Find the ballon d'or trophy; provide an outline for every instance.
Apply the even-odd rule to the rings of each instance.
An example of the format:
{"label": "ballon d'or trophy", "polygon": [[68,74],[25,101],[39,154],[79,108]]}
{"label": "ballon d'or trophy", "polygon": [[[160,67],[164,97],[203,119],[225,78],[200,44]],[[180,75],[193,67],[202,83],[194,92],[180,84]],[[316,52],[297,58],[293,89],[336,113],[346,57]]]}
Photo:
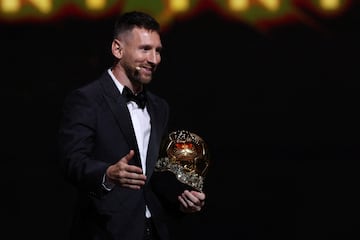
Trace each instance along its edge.
{"label": "ballon d'or trophy", "polygon": [[208,148],[203,139],[196,134],[185,130],[178,130],[168,134],[168,135],[163,141],[160,150],[159,158],[155,167],[155,172],[172,173],[176,179],[176,181],[181,183],[185,188],[193,190],[202,191],[206,174],[209,166],[209,155]]}

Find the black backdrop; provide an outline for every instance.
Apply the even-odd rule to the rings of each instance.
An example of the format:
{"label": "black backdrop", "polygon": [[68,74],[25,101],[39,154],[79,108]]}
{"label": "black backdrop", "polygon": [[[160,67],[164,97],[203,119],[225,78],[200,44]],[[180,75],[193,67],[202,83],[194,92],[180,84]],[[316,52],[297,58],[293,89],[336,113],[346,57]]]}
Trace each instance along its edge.
{"label": "black backdrop", "polygon": [[[358,174],[359,115],[358,111],[360,100],[359,88],[360,20],[359,7],[354,5],[344,14],[335,18],[316,18],[317,27],[296,23],[278,26],[262,33],[244,23],[231,21],[211,11],[201,13],[189,19],[174,22],[163,36],[164,50],[162,63],[150,88],[167,99],[172,107],[172,127],[191,130],[207,140],[212,156],[212,163],[206,181],[207,205],[202,213],[196,214],[173,226],[174,239],[203,239],[208,238],[241,239],[348,239],[359,237]],[[5,226],[3,235],[34,237],[38,239],[66,239],[74,197],[73,190],[62,180],[56,160],[56,134],[62,100],[69,90],[92,80],[101,74],[111,63],[110,46],[113,18],[99,20],[68,19],[38,24],[24,23],[0,26],[2,131],[2,197]]]}

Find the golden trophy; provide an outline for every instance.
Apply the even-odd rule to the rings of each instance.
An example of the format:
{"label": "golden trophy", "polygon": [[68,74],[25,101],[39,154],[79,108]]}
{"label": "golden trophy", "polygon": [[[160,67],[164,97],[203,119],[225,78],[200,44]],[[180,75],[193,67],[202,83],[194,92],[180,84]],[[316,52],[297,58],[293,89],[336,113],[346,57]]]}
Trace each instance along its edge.
{"label": "golden trophy", "polygon": [[155,172],[171,172],[176,178],[180,182],[188,188],[193,189],[201,192],[203,189],[205,177],[209,166],[209,154],[207,145],[201,137],[196,134],[186,130],[178,130],[168,134],[168,135],[163,141],[160,150],[159,158],[155,167]]}

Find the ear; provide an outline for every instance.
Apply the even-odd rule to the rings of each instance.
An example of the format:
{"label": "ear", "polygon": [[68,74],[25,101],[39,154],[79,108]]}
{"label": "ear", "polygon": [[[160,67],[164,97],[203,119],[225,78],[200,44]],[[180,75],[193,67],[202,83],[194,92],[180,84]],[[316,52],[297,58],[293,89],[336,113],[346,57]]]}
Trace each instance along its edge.
{"label": "ear", "polygon": [[112,48],[111,46],[112,53],[117,59],[121,59],[123,54],[123,49],[121,41],[117,39],[114,39],[112,43]]}

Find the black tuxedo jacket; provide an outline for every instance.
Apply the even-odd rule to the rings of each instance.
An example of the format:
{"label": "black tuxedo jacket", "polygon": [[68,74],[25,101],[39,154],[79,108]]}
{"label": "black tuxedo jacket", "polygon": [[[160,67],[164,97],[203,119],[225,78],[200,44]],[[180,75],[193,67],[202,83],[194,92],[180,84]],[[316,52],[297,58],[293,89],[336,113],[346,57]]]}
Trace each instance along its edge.
{"label": "black tuxedo jacket", "polygon": [[148,102],[147,107],[151,120],[151,131],[146,162],[147,183],[140,191],[116,186],[110,191],[106,191],[102,186],[103,176],[108,166],[115,163],[131,149],[135,150],[135,155],[130,164],[141,166],[139,151],[129,112],[124,98],[115,85],[109,74],[105,72],[100,78],[74,91],[64,100],[63,115],[60,126],[59,137],[60,155],[65,177],[78,189],[78,198],[77,209],[71,234],[76,240],[85,239],[141,240],[144,231],[145,215],[145,204],[149,207],[156,227],[162,239],[168,239],[168,234],[164,209],[159,197],[154,191],[154,184],[150,184],[162,139],[167,132],[167,127],[169,115],[169,107],[165,100],[146,90]]}

